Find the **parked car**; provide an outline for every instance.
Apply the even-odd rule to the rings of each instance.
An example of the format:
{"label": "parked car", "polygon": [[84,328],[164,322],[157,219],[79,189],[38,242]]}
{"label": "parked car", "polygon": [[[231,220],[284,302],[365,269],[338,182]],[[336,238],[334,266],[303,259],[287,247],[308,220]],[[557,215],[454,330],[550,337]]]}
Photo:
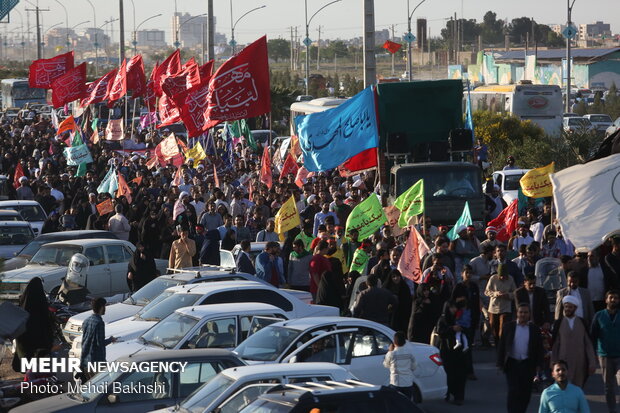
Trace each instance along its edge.
{"label": "parked car", "polygon": [[17,211],[13,210],[5,209],[7,210],[0,210],[0,221],[23,221],[22,217]]}
{"label": "parked car", "polygon": [[[74,254],[79,253],[83,254],[91,261],[86,278],[86,286],[91,296],[109,296],[119,293],[124,293],[129,291],[126,276],[128,263],[136,247],[127,241],[108,239],[87,239],[80,240],[54,242],[42,246],[25,267],[0,273],[0,300],[8,300],[17,301],[31,279],[35,277],[41,277],[46,292],[55,295],[59,288],[63,279],[66,275],[68,262]],[[165,272],[167,265],[167,260],[156,260],[156,265],[161,272]]]}
{"label": "parked car", "polygon": [[[135,339],[113,343],[106,348],[106,356],[110,362],[122,357],[140,352],[172,349],[205,348],[217,348],[232,349],[246,339],[253,328],[257,331],[259,327],[267,325],[265,321],[269,320],[269,324],[289,318],[283,310],[272,305],[261,303],[229,303],[194,306],[178,309]],[[81,339],[76,339],[69,353],[69,357],[79,358],[81,354]],[[261,321],[254,321],[255,317],[267,317]]]}
{"label": "parked car", "polygon": [[[345,368],[361,380],[378,385],[389,385],[389,371],[383,367],[382,363],[392,341],[394,330],[378,323],[362,319],[338,317],[309,317],[288,321],[278,322],[264,328],[248,338],[233,351],[249,364],[270,363],[307,362],[319,361],[335,363]],[[414,373],[414,394],[417,401],[444,397],[447,389],[446,379],[438,349],[431,345],[419,343],[407,343],[413,348],[418,366]]]}
{"label": "parked car", "polygon": [[22,248],[36,237],[29,223],[24,221],[0,221],[0,258],[5,260],[14,257]]}
{"label": "parked car", "polygon": [[272,130],[252,130],[251,132],[252,136],[257,144],[263,147],[267,147],[270,143],[270,137],[272,141],[278,136],[276,132]]}
{"label": "parked car", "polygon": [[[88,383],[84,391],[77,393],[68,393],[50,397],[20,406],[11,410],[18,413],[53,412],[104,412],[133,413],[160,409],[178,404],[200,386],[210,380],[220,372],[232,367],[244,365],[242,361],[229,351],[216,349],[198,349],[192,350],[157,352],[147,352],[125,358],[120,361],[139,363],[153,363],[188,362],[181,372],[159,371],[102,372],[95,375]],[[113,393],[113,387],[138,386],[141,385],[158,385],[154,391]],[[105,387],[106,383],[109,390],[105,392],[95,390]]]}
{"label": "parked car", "polygon": [[[221,271],[215,267],[206,266],[204,267],[195,267],[183,270],[169,270],[173,273],[159,276],[137,291],[129,296],[122,302],[112,304],[107,306],[106,312],[102,317],[104,322],[108,324],[134,315],[168,288],[180,285],[223,281],[246,280],[250,281],[257,280],[256,277],[249,274],[232,272]],[[69,343],[82,334],[82,325],[85,319],[91,315],[93,311],[86,311],[71,317],[67,322],[63,330],[63,335]]]}
{"label": "parked car", "polygon": [[499,186],[504,200],[509,206],[513,200],[518,198],[518,191],[520,187],[520,180],[530,169],[514,169],[512,170],[502,170],[493,172],[492,177],[493,183]]}
{"label": "parked car", "polygon": [[620,130],[620,117],[618,117],[613,123],[612,125],[607,128],[606,133],[605,131],[606,136],[610,136],[611,135],[619,130]]}
{"label": "parked car", "polygon": [[337,308],[328,306],[310,305],[303,302],[283,289],[279,289],[263,283],[254,281],[224,281],[215,283],[206,283],[178,286],[169,288],[140,310],[135,316],[119,320],[106,326],[106,334],[111,335],[125,341],[139,337],[143,333],[176,310],[185,307],[210,304],[258,302],[273,305],[283,310],[288,318],[293,318],[315,316],[333,316],[339,313]]}
{"label": "parked car", "polygon": [[576,133],[574,132],[583,133],[590,133],[595,131],[595,128],[590,121],[591,120],[581,117],[571,117],[567,118],[563,118],[563,128],[565,132],[570,133]]}
{"label": "parked car", "polygon": [[[43,234],[38,236],[27,244],[22,250],[18,252],[17,256],[8,260],[3,263],[2,270],[6,271],[24,267],[42,246],[52,242],[68,240],[89,239],[95,238],[108,239],[119,239],[116,235],[108,231],[94,230],[78,230],[76,231],[65,231]],[[11,213],[16,211],[9,210]]]}
{"label": "parked car", "polygon": [[31,224],[33,230],[36,236],[40,235],[44,223],[47,218],[47,215],[39,203],[35,201],[19,200],[8,200],[4,201],[0,201],[0,209],[10,209],[19,212],[23,219]]}
{"label": "parked car", "polygon": [[247,404],[242,409],[233,411],[241,413],[267,412],[290,413],[324,412],[322,411],[367,413],[388,412],[399,412],[422,413],[424,411],[401,393],[391,387],[375,386],[356,381],[348,380],[344,382],[325,382],[288,385],[280,385],[272,388]]}
{"label": "parked car", "polygon": [[605,133],[606,130],[611,126],[613,122],[610,116],[605,114],[588,114],[583,116],[583,118],[588,119],[593,125],[597,132],[601,133]]}
{"label": "parked car", "polygon": [[[308,382],[329,381],[344,381],[356,378],[344,368],[331,363],[305,363],[303,364],[273,364],[233,367],[221,372],[207,383],[202,386],[180,404],[178,409],[183,411],[211,413],[217,411],[222,413],[237,412],[246,403],[239,403],[245,400],[251,401],[261,394],[279,385],[288,384],[299,384]],[[173,408],[160,411],[175,411]]]}

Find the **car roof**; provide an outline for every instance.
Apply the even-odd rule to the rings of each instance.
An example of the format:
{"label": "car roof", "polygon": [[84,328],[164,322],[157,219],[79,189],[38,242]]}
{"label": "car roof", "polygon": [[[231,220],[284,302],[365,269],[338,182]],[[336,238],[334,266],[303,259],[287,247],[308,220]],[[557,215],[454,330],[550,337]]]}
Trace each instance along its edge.
{"label": "car roof", "polygon": [[269,304],[254,302],[242,302],[240,303],[234,303],[212,304],[194,306],[177,309],[176,312],[186,315],[199,318],[201,319],[212,315],[221,316],[231,314],[235,315],[242,312],[261,311],[276,311],[280,313],[283,311],[280,308]]}
{"label": "car roof", "polygon": [[7,200],[3,201],[0,201],[0,210],[2,206],[15,205],[40,205],[37,201],[27,200]]}
{"label": "car roof", "polygon": [[519,175],[527,173],[531,169],[511,169],[509,170],[505,170],[495,171],[494,174],[497,173],[505,175]]}
{"label": "car roof", "polygon": [[30,227],[30,223],[29,223],[25,221],[0,221],[0,226],[7,227]]}
{"label": "car roof", "polygon": [[37,240],[58,239],[58,240],[73,239],[82,239],[81,237],[88,235],[99,233],[103,233],[112,234],[112,233],[108,231],[98,230],[76,230],[74,231],[64,231],[42,234],[37,237]]}
{"label": "car roof", "polygon": [[0,214],[5,215],[13,215],[20,216],[20,215],[17,211],[10,209],[0,209]]}
{"label": "car roof", "polygon": [[235,380],[238,380],[243,377],[248,378],[248,376],[266,376],[276,374],[293,374],[297,373],[306,375],[327,372],[346,372],[346,369],[336,364],[323,362],[309,362],[305,363],[277,363],[259,364],[246,366],[232,367],[222,371],[221,373]]}
{"label": "car roof", "polygon": [[388,328],[381,324],[368,320],[349,317],[327,316],[322,316],[320,317],[308,317],[284,321],[272,324],[271,326],[278,326],[296,329],[302,331],[315,327],[325,325],[331,325],[335,324],[338,326],[342,325],[353,324],[357,326],[379,328],[383,329]]}
{"label": "car roof", "polygon": [[589,118],[595,116],[605,116],[610,118],[612,117],[607,114],[587,114],[582,117]]}
{"label": "car roof", "polygon": [[267,285],[257,281],[241,280],[232,280],[230,281],[225,281],[210,283],[200,283],[186,284],[168,288],[166,291],[171,291],[174,293],[194,293],[203,294],[215,289],[222,289],[226,290],[229,289],[259,287],[266,289],[274,289],[276,288],[271,288]]}
{"label": "car roof", "polygon": [[65,245],[75,245],[86,246],[106,244],[114,244],[130,246],[132,245],[130,242],[122,240],[117,239],[99,238],[90,238],[86,239],[79,239],[58,241],[49,243],[44,245],[44,247],[60,246]]}
{"label": "car roof", "polygon": [[209,357],[226,358],[224,357],[238,358],[235,354],[228,350],[216,349],[184,349],[182,350],[150,351],[142,352],[132,355],[122,357],[117,361],[130,361],[134,362],[155,361],[180,360],[185,360],[190,358]]}

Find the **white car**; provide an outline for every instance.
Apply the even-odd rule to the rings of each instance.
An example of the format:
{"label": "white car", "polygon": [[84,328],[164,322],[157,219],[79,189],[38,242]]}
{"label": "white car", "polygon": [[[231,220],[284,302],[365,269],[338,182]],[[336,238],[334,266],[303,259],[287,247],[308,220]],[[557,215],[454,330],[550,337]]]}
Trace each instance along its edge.
{"label": "white car", "polygon": [[620,117],[618,117],[613,123],[612,125],[607,128],[606,133],[605,131],[606,136],[610,136],[611,135],[619,130],[620,130]]}
{"label": "white car", "polygon": [[513,200],[518,198],[518,192],[520,185],[520,180],[530,169],[513,169],[511,170],[502,170],[493,172],[492,177],[493,184],[499,185],[503,200],[509,205]]}
{"label": "white car", "polygon": [[563,118],[563,130],[567,133],[590,133],[596,130],[594,126],[589,119],[582,117],[570,117],[568,118]]}
{"label": "white car", "polygon": [[[42,279],[44,290],[53,295],[57,292],[67,272],[67,265],[72,256],[77,253],[83,254],[91,261],[86,278],[86,286],[91,296],[104,297],[125,293],[129,291],[126,277],[128,263],[132,256],[135,249],[134,245],[127,241],[111,239],[81,239],[70,241],[60,241],[43,245],[36,253],[25,267],[0,273],[0,300],[17,301],[31,279],[38,277]],[[161,272],[165,272],[167,260],[155,260]]]}
{"label": "white car", "polygon": [[597,132],[603,133],[611,126],[613,122],[610,116],[605,114],[588,114],[583,116],[583,118],[588,119],[592,124],[595,128]]}
{"label": "white car", "polygon": [[173,407],[156,411],[161,413],[166,412],[183,411],[211,413],[215,412],[228,413],[236,412],[259,395],[280,384],[288,384],[324,381],[343,381],[356,378],[346,369],[331,363],[305,363],[303,364],[271,364],[235,367],[224,370],[191,394],[177,407]]}
{"label": "white car", "polygon": [[8,209],[3,209],[5,210],[0,210],[0,221],[23,221],[22,217],[17,211]]}
{"label": "white car", "polygon": [[[389,372],[382,363],[394,336],[394,330],[378,323],[362,319],[339,317],[311,317],[275,323],[262,329],[249,337],[233,351],[248,364],[303,362],[329,362],[341,365],[360,380],[377,385],[389,385]],[[413,349],[418,366],[414,373],[414,398],[419,402],[423,400],[443,398],[447,391],[446,378],[438,348],[430,345],[419,343],[408,343]]]}
{"label": "white car", "polygon": [[30,223],[35,234],[36,235],[40,235],[44,223],[47,218],[47,215],[39,203],[35,201],[21,200],[8,200],[6,201],[0,201],[0,210],[8,209],[17,211],[21,215],[23,220]]}
{"label": "white car", "polygon": [[[283,310],[289,319],[301,317],[318,316],[331,316],[338,315],[339,310],[335,307],[306,304],[284,290],[257,281],[224,281],[215,283],[188,284],[174,287],[167,289],[133,316],[106,325],[106,335],[116,337],[120,340],[126,341],[137,338],[153,326],[178,309],[190,306],[212,304],[257,302],[273,305]],[[81,345],[79,336],[73,341],[77,349]]]}
{"label": "white car", "polygon": [[6,260],[14,257],[17,253],[23,249],[23,247],[36,237],[29,223],[24,221],[0,221],[0,258]]}
{"label": "white car", "polygon": [[[110,304],[106,308],[106,312],[102,317],[103,321],[107,324],[133,316],[137,313],[145,306],[167,289],[178,285],[193,284],[205,282],[234,281],[232,280],[256,280],[256,277],[249,274],[223,271],[210,266],[204,266],[181,270],[173,269],[171,274],[165,274],[156,278],[121,302]],[[85,319],[91,315],[93,311],[86,311],[70,317],[63,329],[63,334],[67,342],[71,343],[77,336],[81,336],[82,332],[82,325]]]}
{"label": "white car", "polygon": [[[288,319],[284,311],[272,305],[261,303],[230,303],[222,304],[203,305],[178,309],[155,325],[139,337],[135,339],[108,345],[106,349],[106,356],[109,362],[128,355],[146,351],[169,350],[201,348],[212,348],[233,349],[243,341],[250,334],[269,324]],[[81,348],[77,346],[77,341],[69,353],[70,357],[81,357]]]}

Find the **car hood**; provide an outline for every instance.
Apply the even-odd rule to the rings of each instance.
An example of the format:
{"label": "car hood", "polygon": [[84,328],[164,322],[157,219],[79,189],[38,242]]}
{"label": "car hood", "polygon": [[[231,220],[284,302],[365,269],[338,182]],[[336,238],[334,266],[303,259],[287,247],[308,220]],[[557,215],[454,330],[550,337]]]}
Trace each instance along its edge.
{"label": "car hood", "polygon": [[27,282],[36,276],[43,278],[47,276],[59,274],[65,276],[68,267],[58,266],[51,266],[35,264],[30,264],[18,269],[0,273],[0,280],[8,282]]}
{"label": "car hood", "polygon": [[138,337],[158,322],[154,321],[145,321],[137,320],[133,318],[119,320],[107,325],[106,328],[106,337],[115,336],[118,340],[126,341],[134,339]]}
{"label": "car hood", "polygon": [[[106,311],[102,318],[105,323],[108,324],[130,317],[136,314],[143,307],[139,306],[121,303],[117,303],[106,307]],[[83,321],[92,315],[92,309],[73,316],[69,319],[69,323],[80,325],[84,322]]]}
{"label": "car hood", "polygon": [[21,257],[17,256],[18,257],[13,257],[5,261],[4,262],[2,267],[4,272],[16,269],[21,268],[27,265],[28,261],[26,258]]}
{"label": "car hood", "polygon": [[144,345],[136,340],[132,340],[124,342],[116,343],[111,344],[106,347],[106,360],[110,362],[118,359],[123,357],[146,351],[153,351],[164,350],[160,347],[152,346],[148,345]]}
{"label": "car hood", "polygon": [[88,406],[93,402],[87,403],[81,402],[77,400],[74,400],[65,394],[48,397],[19,406],[11,409],[11,412],[21,413],[44,412],[76,412],[95,411],[94,407]]}

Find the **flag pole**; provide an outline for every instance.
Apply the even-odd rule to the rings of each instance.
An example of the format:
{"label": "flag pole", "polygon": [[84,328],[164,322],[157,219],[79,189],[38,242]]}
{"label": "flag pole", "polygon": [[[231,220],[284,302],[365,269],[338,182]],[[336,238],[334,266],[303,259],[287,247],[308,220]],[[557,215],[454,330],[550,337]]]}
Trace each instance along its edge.
{"label": "flag pole", "polygon": [[134,102],[133,107],[133,112],[131,123],[132,126],[131,131],[131,137],[133,138],[134,135],[135,125],[133,121],[133,117],[134,117],[136,111],[137,99],[133,99]]}

